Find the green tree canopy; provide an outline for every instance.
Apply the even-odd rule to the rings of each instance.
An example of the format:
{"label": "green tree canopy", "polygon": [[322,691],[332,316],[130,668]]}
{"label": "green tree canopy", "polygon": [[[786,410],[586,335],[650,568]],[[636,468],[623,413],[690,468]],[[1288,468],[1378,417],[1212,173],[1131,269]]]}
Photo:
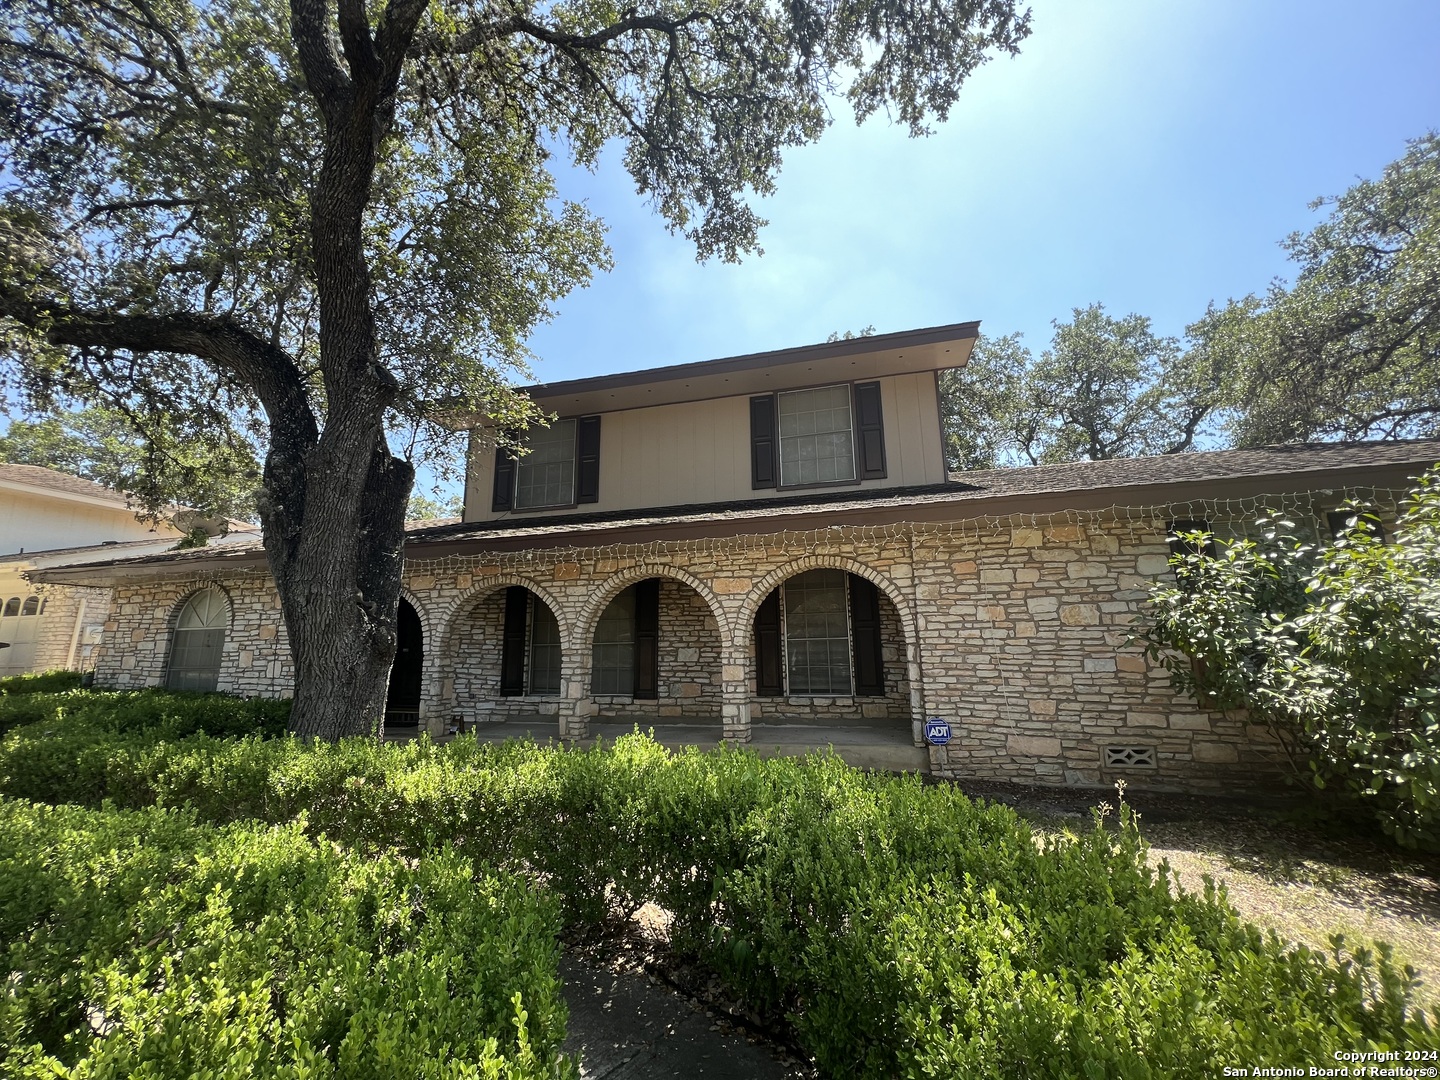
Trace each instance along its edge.
{"label": "green tree canopy", "polygon": [[261,472],[252,447],[229,427],[176,430],[174,426],[154,423],[150,440],[136,436],[136,423],[112,410],[97,407],[78,411],[65,411],[36,420],[14,420],[0,440],[0,461],[42,466],[82,477],[133,497],[150,514],[175,505],[193,508],[206,514],[255,520],[254,496]]}
{"label": "green tree canopy", "polygon": [[771,191],[785,150],[818,138],[839,95],[861,120],[882,110],[915,133],[949,112],[965,79],[994,52],[1015,51],[1030,25],[1011,0],[793,0],[652,0],[642,8],[592,0],[496,4],[450,0],[13,0],[0,33],[0,312],[8,338],[11,380],[37,406],[55,397],[148,404],[164,415],[264,417],[266,458],[259,510],[296,669],[294,728],[326,737],[377,728],[394,647],[405,512],[414,468],[387,437],[402,429],[417,448],[449,441],[447,427],[490,415],[506,429],[526,420],[529,405],[506,390],[533,327],[608,258],[599,221],[558,191],[548,164],[553,153],[590,168],[614,141],[641,196],[705,258],[734,259],[755,250],[760,219],[751,202]]}
{"label": "green tree canopy", "polygon": [[1196,440],[1213,424],[1219,404],[1220,370],[1212,352],[1198,346],[1186,353],[1177,339],[1154,334],[1149,318],[1136,314],[1114,319],[1098,304],[1075,309],[1070,323],[1055,322],[1051,348],[1036,358],[1018,334],[978,340],[967,366],[942,375],[942,405],[950,466],[967,469],[1184,452],[1195,448]]}
{"label": "green tree canopy", "polygon": [[1294,233],[1282,243],[1299,269],[1293,284],[1276,281],[1264,297],[1249,296],[1212,309],[1190,331],[1233,370],[1230,400],[1236,411],[1232,437],[1239,446],[1319,439],[1395,438],[1440,435],[1440,134],[1432,132],[1412,142],[1404,156],[1386,167],[1379,179],[1361,181],[1337,198],[1317,200],[1311,208],[1330,207],[1330,217],[1307,233]]}

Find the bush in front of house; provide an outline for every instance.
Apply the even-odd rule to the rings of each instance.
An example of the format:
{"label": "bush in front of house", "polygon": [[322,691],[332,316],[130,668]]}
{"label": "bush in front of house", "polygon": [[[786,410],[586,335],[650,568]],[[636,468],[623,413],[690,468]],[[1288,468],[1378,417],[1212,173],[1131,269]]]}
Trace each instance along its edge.
{"label": "bush in front of house", "polygon": [[653,901],[673,913],[673,947],[703,961],[758,1013],[790,1021],[797,1037],[829,1076],[1209,1075],[1243,1059],[1303,1065],[1341,1049],[1436,1045],[1437,1031],[1411,1001],[1405,975],[1383,955],[1327,955],[1285,945],[1241,922],[1219,894],[1183,895],[1164,872],[1148,867],[1136,824],[1127,816],[1075,838],[1037,836],[1007,808],[973,803],[952,786],[859,773],[834,757],[768,761],[744,751],[673,754],[642,736],[584,752],[458,739],[448,745],[207,738],[162,741],[93,731],[69,743],[33,728],[12,732],[0,748],[0,791],[23,790],[29,765],[53,747],[52,774],[65,776],[65,757],[88,774],[85,799],[188,807],[208,821],[305,819],[308,829],[357,852],[396,852],[421,864],[445,849],[531,875],[555,900],[572,926],[597,929],[610,914]]}
{"label": "bush in front of house", "polygon": [[80,689],[51,690],[43,681],[50,676],[17,677],[36,680],[37,689],[20,689],[0,696],[0,734],[20,726],[65,720],[82,724],[88,723],[105,732],[151,732],[156,738],[175,739],[199,733],[222,737],[258,733],[270,736],[281,735],[286,729],[291,703],[288,699],[241,699],[222,694],[150,689],[130,691]]}
{"label": "bush in front of house", "polygon": [[1402,845],[1440,851],[1440,468],[1423,477],[1403,508],[1391,543],[1376,534],[1375,523],[1357,508],[1353,526],[1336,542],[1317,545],[1308,530],[1278,514],[1259,523],[1258,536],[1231,541],[1217,557],[1191,554],[1172,557],[1178,581],[1153,587],[1147,624],[1141,629],[1153,655],[1164,663],[1179,687],[1223,709],[1243,709],[1273,731],[1287,749],[1300,781],[1317,788],[1340,787],[1372,812],[1382,827]]}
{"label": "bush in front of house", "polygon": [[556,973],[558,913],[552,898],[511,875],[480,871],[455,852],[438,851],[415,863],[388,854],[360,856],[307,836],[303,825],[206,827],[185,812],[90,810],[0,799],[0,1064],[4,1076],[187,1077],[503,1077],[521,1080],[574,1077],[574,1063],[557,1056],[566,1018]]}
{"label": "bush in front of house", "polygon": [[41,673],[16,675],[0,678],[0,698],[11,696],[21,696],[40,693],[57,693],[77,689],[84,685],[86,677],[82,672],[63,670],[54,670]]}

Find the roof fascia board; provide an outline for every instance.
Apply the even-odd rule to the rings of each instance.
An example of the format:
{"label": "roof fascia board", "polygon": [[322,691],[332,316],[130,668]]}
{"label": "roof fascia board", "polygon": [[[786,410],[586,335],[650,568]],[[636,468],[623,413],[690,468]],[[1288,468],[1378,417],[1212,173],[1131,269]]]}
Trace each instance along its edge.
{"label": "roof fascia board", "polygon": [[550,383],[541,383],[519,389],[537,399],[713,375],[720,375],[791,364],[842,358],[952,341],[964,341],[978,337],[980,322],[974,321],[882,335],[872,335],[779,350]]}

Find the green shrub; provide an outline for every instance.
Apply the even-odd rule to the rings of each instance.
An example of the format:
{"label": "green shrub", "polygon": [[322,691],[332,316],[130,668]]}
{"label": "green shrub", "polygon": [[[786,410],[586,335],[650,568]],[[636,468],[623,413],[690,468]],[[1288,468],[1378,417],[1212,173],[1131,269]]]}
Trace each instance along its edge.
{"label": "green shrub", "polygon": [[1259,536],[1232,541],[1218,558],[1182,554],[1171,559],[1183,581],[1152,587],[1149,623],[1141,628],[1152,655],[1164,663],[1181,689],[1211,699],[1217,708],[1244,709],[1284,742],[1301,781],[1317,788],[1332,786],[1349,792],[1402,845],[1440,851],[1440,565],[1440,469],[1434,469],[1412,491],[1397,522],[1395,542],[1383,542],[1357,509],[1357,525],[1335,542],[1316,546],[1310,529],[1277,514],[1262,522]]}
{"label": "green shrub", "polygon": [[77,689],[84,684],[87,677],[84,673],[64,670],[57,670],[40,673],[9,676],[0,678],[0,697],[25,695],[41,693],[54,693]]}
{"label": "green shrub", "polygon": [[496,863],[543,884],[571,925],[598,927],[609,913],[653,901],[673,913],[672,947],[702,960],[754,1009],[789,1022],[829,1076],[1218,1075],[1228,1061],[1323,1059],[1333,1049],[1436,1045],[1437,1033],[1411,1004],[1407,977],[1384,955],[1327,956],[1288,946],[1243,924],[1219,895],[1183,895],[1164,870],[1149,867],[1138,831],[1126,814],[1075,839],[1039,838],[1008,808],[974,803],[952,786],[858,773],[833,756],[767,761],[745,751],[672,754],[643,736],[578,753],[460,738],[448,744],[307,743],[296,739],[156,739],[76,727],[47,736],[37,727],[15,731],[0,746],[0,791],[35,791],[34,775],[67,797],[191,808],[204,821],[305,819],[308,828],[357,853],[395,851],[422,864],[441,849]]}
{"label": "green shrub", "polygon": [[291,704],[289,700],[241,699],[226,695],[150,689],[137,691],[103,691],[79,689],[64,691],[37,689],[26,693],[0,696],[0,734],[17,727],[66,720],[92,724],[99,730],[110,732],[152,732],[157,738],[176,739],[199,733],[220,737],[252,734],[279,735],[285,731]]}
{"label": "green shrub", "polygon": [[0,974],[8,991],[0,1000],[0,1074],[17,1077],[87,1076],[212,1077],[573,1077],[573,1064],[557,1057],[566,1015],[556,975],[558,919],[554,902],[513,876],[475,872],[470,861],[444,849],[415,864],[392,855],[361,857],[306,838],[303,825],[206,827],[177,812],[84,811],[0,800]]}

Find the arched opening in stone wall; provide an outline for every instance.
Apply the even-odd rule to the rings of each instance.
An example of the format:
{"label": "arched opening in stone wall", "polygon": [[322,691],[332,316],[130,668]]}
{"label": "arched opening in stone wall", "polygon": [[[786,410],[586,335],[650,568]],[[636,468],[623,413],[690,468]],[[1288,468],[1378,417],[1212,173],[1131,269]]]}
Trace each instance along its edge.
{"label": "arched opening in stone wall", "polygon": [[504,584],[470,598],[454,615],[446,639],[443,660],[447,705],[452,715],[468,724],[556,715],[562,691],[563,636],[556,611],[529,587]]}
{"label": "arched opening in stone wall", "polygon": [[397,615],[397,644],[388,687],[385,718],[386,727],[413,727],[419,724],[423,682],[424,658],[424,640],[422,623],[413,605],[403,597],[399,600]]}
{"label": "arched opening in stone wall", "polygon": [[170,653],[165,682],[167,688],[180,690],[213,691],[217,689],[226,634],[230,626],[232,610],[228,597],[221,589],[211,586],[192,593],[180,609],[172,631]]}
{"label": "arched opening in stone wall", "polygon": [[771,590],[755,611],[751,636],[751,723],[769,723],[890,727],[908,739],[911,733],[912,712],[905,631],[901,614],[885,591],[863,576],[838,568],[821,567],[799,571]]}
{"label": "arched opening in stone wall", "polygon": [[651,577],[625,584],[601,607],[590,628],[590,670],[589,693],[597,720],[655,723],[715,724],[718,738],[722,701],[721,664],[722,639],[718,623],[709,601],[686,582],[671,577]]}

